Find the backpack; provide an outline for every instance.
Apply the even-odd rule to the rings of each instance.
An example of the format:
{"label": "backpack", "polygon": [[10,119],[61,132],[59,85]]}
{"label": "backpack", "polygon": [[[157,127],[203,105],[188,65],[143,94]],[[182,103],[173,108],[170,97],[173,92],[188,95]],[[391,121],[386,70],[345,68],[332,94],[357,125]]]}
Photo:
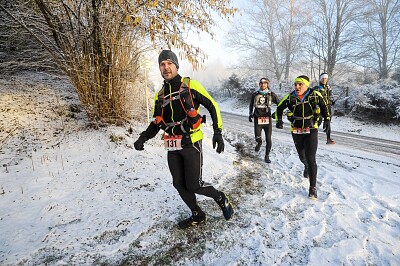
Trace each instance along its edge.
{"label": "backpack", "polygon": [[[205,123],[205,116],[200,116],[194,105],[193,98],[190,87],[190,77],[185,77],[178,91],[178,95],[174,96],[167,99],[165,97],[164,91],[164,87],[159,91],[158,95],[158,99],[155,104],[155,109],[154,113],[155,119],[153,122],[154,123],[164,130],[175,126],[180,125],[183,132],[186,133],[185,127],[183,126],[188,126],[190,130],[196,130],[200,128],[201,123]],[[164,107],[171,103],[169,102],[179,100],[183,109],[186,113],[186,117],[180,121],[176,121],[168,123],[166,123],[163,118],[164,111]]]}

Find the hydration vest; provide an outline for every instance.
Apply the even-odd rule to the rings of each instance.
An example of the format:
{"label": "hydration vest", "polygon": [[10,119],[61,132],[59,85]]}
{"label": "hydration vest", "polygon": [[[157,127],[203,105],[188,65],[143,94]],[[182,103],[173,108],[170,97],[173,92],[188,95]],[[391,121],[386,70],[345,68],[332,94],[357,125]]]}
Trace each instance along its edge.
{"label": "hydration vest", "polygon": [[[313,94],[313,90],[309,90],[302,100],[299,99],[294,92],[291,95],[289,103],[292,107],[292,111],[287,112],[287,117],[290,122],[298,127],[300,121],[302,125],[315,126],[318,120],[320,112],[320,108],[316,100],[316,96]],[[305,105],[309,106],[311,114],[307,116],[304,115],[304,111]],[[301,108],[302,112],[302,116],[295,116],[295,112],[297,115],[296,109],[297,107]]]}
{"label": "hydration vest", "polygon": [[[205,114],[204,116],[200,116],[194,105],[193,99],[190,87],[190,78],[185,76],[178,91],[173,97],[172,93],[167,100],[164,91],[164,87],[159,91],[158,95],[158,99],[155,104],[154,116],[155,118],[153,122],[162,129],[166,130],[171,127],[177,126],[179,125],[183,133],[187,133],[186,127],[187,125],[190,131],[195,131],[200,128],[201,123],[205,123],[206,119]],[[180,121],[177,121],[166,123],[163,118],[164,112],[164,107],[171,103],[169,102],[179,100],[182,107],[186,114],[186,117]]]}
{"label": "hydration vest", "polygon": [[257,92],[254,98],[254,104],[255,108],[264,109],[269,110],[272,104],[272,99],[271,92],[269,91],[265,93]]}

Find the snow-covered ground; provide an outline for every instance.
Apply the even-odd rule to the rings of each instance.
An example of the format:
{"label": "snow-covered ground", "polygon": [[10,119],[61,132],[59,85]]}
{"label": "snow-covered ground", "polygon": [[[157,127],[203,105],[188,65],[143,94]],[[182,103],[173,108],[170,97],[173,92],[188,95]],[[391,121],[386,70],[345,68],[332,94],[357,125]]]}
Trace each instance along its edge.
{"label": "snow-covered ground", "polygon": [[[349,117],[339,117],[334,115],[332,119],[332,131],[345,132],[351,133],[363,136],[367,136],[386,139],[391,140],[400,141],[400,126],[396,125],[386,125],[377,123],[371,124]],[[218,103],[221,110],[232,113],[244,115],[248,116],[249,111],[247,106],[240,105],[234,100],[230,99],[226,99]],[[275,105],[271,106],[274,110]],[[334,108],[332,112],[335,112]],[[333,132],[332,138],[334,134]]]}
{"label": "snow-covered ground", "polygon": [[[226,222],[214,201],[199,195],[200,204],[208,215],[208,222],[200,227],[182,231],[176,228],[176,222],[188,216],[189,212],[172,185],[164,151],[159,135],[145,144],[145,152],[133,150],[133,143],[147,124],[141,123],[131,125],[134,132],[128,133],[128,127],[109,127],[96,130],[86,127],[85,115],[76,111],[77,100],[66,80],[40,74],[0,79],[0,265],[266,265],[400,265],[400,201],[399,160],[341,146],[320,145],[318,152],[318,186],[319,198],[316,202],[307,198],[308,180],[301,177],[302,168],[289,135],[273,135],[272,163],[267,165],[262,160],[263,150],[255,155],[253,135],[225,130],[226,147],[224,154],[216,154],[211,145],[212,129],[209,124],[204,126],[204,179],[230,195],[236,211],[233,221]],[[333,130],[400,140],[399,126],[365,125],[349,119],[335,117],[332,124]],[[247,108],[235,108],[232,102],[225,101],[220,104],[222,110],[247,114]]]}

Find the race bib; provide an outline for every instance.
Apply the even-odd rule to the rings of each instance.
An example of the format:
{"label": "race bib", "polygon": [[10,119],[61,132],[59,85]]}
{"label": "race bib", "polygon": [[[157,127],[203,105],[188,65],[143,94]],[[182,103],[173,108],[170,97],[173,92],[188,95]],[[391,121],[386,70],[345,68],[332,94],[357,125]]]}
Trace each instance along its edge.
{"label": "race bib", "polygon": [[310,127],[306,127],[308,128],[293,128],[293,129],[292,133],[295,134],[310,134]]}
{"label": "race bib", "polygon": [[269,117],[258,117],[258,125],[260,125],[269,124]]}
{"label": "race bib", "polygon": [[181,143],[182,139],[182,135],[164,135],[164,145],[166,150],[178,150],[182,149]]}

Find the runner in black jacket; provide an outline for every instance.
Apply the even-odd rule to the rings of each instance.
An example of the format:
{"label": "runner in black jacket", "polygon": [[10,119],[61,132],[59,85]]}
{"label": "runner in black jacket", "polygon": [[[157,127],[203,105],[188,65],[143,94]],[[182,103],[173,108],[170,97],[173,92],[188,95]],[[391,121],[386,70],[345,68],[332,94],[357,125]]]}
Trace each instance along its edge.
{"label": "runner in black jacket", "polygon": [[255,139],[257,143],[255,147],[255,151],[257,152],[261,149],[262,141],[261,133],[264,129],[266,143],[265,162],[269,163],[271,162],[269,156],[271,150],[272,144],[271,136],[272,134],[271,106],[272,103],[278,104],[279,100],[275,93],[269,89],[269,80],[266,78],[260,78],[259,85],[260,89],[253,93],[251,99],[249,107],[249,122],[252,122],[254,117],[254,129]]}
{"label": "runner in black jacket", "polygon": [[[323,97],[324,97],[328,107],[330,115],[331,115],[331,121],[332,119],[332,107],[335,103],[335,101],[332,88],[331,87],[328,83],[328,78],[329,78],[327,73],[321,73],[320,78],[319,85],[315,86],[314,89],[315,90],[319,91]],[[331,137],[331,123],[328,128],[324,129],[326,133],[327,139],[326,144],[336,144],[336,143]],[[322,119],[319,119],[318,124],[319,127],[322,123]]]}

